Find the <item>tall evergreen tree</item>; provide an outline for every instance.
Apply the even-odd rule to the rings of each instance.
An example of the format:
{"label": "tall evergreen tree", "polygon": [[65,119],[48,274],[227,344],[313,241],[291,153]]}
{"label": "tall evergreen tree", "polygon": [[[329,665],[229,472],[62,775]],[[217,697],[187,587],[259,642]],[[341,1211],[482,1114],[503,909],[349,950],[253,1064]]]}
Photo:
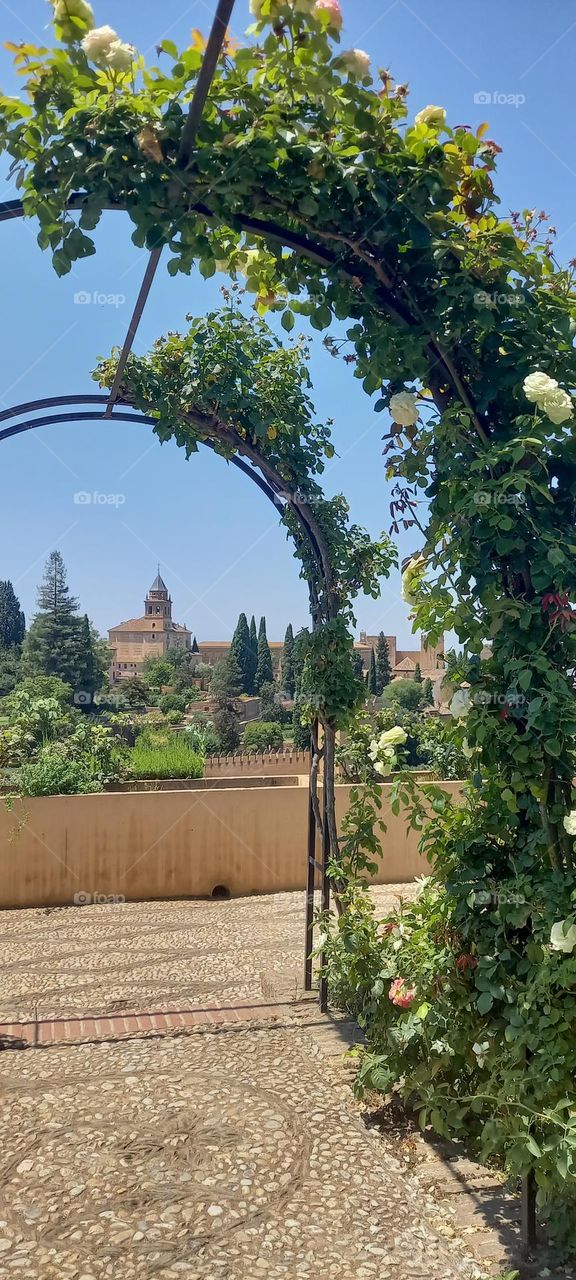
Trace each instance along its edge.
{"label": "tall evergreen tree", "polygon": [[422,684],[423,680],[420,665],[417,661],[415,666],[414,679],[416,683]]}
{"label": "tall evergreen tree", "polygon": [[237,663],[241,674],[242,692],[250,694],[253,690],[252,655],[250,641],[250,633],[245,613],[241,613],[232,639],[230,651]]}
{"label": "tall evergreen tree", "polygon": [[100,686],[102,682],[102,673],[100,669],[92,630],[87,615],[84,615],[80,623],[79,633],[80,641],[80,650],[79,657],[80,661],[78,677],[79,687],[78,693],[86,694],[86,701],[80,701],[76,696],[76,701],[78,705],[89,707],[92,703],[95,692]]}
{"label": "tall evergreen tree", "polygon": [[82,630],[83,624],[77,613],[78,602],[71,596],[67,584],[65,567],[60,552],[53,551],[46,562],[44,578],[37,593],[38,611],[33,620],[25,640],[23,652],[23,663],[26,674],[56,676],[72,686],[75,691],[83,689],[82,680],[84,665]]}
{"label": "tall evergreen tree", "polygon": [[199,654],[200,650],[197,641],[196,637],[194,634],[191,650],[192,653]]}
{"label": "tall evergreen tree", "polygon": [[274,677],[273,672],[272,660],[267,638],[265,617],[261,617],[258,636],[257,659],[257,664],[254,683],[257,694],[263,684],[273,682]]}
{"label": "tall evergreen tree", "polygon": [[367,688],[370,695],[377,696],[377,678],[375,652],[374,649],[371,649],[370,665],[368,675]]}
{"label": "tall evergreen tree", "polygon": [[385,687],[390,683],[391,677],[391,668],[388,645],[385,634],[380,631],[378,639],[376,653],[376,672],[377,694],[380,695]]}
{"label": "tall evergreen tree", "polygon": [[210,686],[210,696],[215,705],[219,708],[228,708],[242,691],[242,677],[240,668],[234,654],[230,651],[226,657],[222,659],[215,665]]}
{"label": "tall evergreen tree", "polygon": [[11,582],[8,580],[0,581],[0,649],[9,649],[20,646],[24,638],[25,628],[25,619]]}
{"label": "tall evergreen tree", "polygon": [[248,692],[253,695],[256,691],[255,686],[255,680],[258,658],[258,639],[255,618],[252,614],[249,631],[250,643],[250,676]]}
{"label": "tall evergreen tree", "polygon": [[430,678],[426,678],[423,683],[422,690],[422,697],[421,701],[423,706],[434,705],[434,697],[432,681]]}
{"label": "tall evergreen tree", "polygon": [[231,650],[227,656],[216,664],[210,685],[210,695],[215,707],[213,722],[219,743],[219,749],[227,753],[235,750],[240,741],[239,718],[233,702],[241,692],[242,676],[239,665]]}
{"label": "tall evergreen tree", "polygon": [[357,679],[364,680],[363,660],[361,652],[354,650],[351,656],[352,666],[353,672]]}
{"label": "tall evergreen tree", "polygon": [[281,682],[284,690],[288,697],[293,698],[295,691],[294,645],[294,637],[292,625],[290,623],[286,630],[284,641],[282,660],[282,671]]}

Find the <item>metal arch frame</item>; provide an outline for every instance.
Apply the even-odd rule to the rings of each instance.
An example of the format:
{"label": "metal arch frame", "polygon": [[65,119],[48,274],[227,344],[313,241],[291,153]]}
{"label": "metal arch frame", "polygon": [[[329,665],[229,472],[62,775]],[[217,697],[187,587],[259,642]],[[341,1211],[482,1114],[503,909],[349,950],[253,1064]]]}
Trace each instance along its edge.
{"label": "metal arch frame", "polygon": [[[46,414],[37,418],[27,418],[23,421],[0,429],[0,442],[24,433],[37,427],[85,421],[103,422],[122,421],[155,427],[157,423],[155,419],[137,412],[120,409],[115,404],[112,416],[102,412],[93,411],[69,412],[58,414]],[[78,396],[70,395],[48,397],[30,401],[14,406],[0,412],[0,423],[19,417],[23,414],[32,414],[44,409],[69,405],[101,405],[106,409],[109,397],[99,394],[87,394]],[[273,489],[271,485],[242,459],[234,455],[229,461],[252,479],[265,494],[277,509],[282,510],[284,503],[282,497]],[[214,448],[210,441],[202,440],[198,442],[209,448]]]}
{"label": "metal arch frame", "polygon": [[[119,421],[154,427],[157,420],[143,414],[114,406],[111,413],[107,412],[108,396],[96,393],[80,395],[51,396],[20,403],[0,411],[0,424],[9,422],[9,426],[0,426],[0,443],[6,440],[44,426],[85,422],[107,423]],[[304,988],[309,992],[312,988],[312,960],[314,925],[314,897],[317,873],[321,874],[322,910],[328,910],[330,903],[330,881],[326,870],[330,854],[327,840],[326,791],[324,786],[324,805],[321,861],[316,857],[317,835],[317,823],[312,794],[312,772],[318,751],[318,722],[313,727],[311,739],[307,843],[304,976]],[[287,504],[284,496],[243,459],[235,455],[230,460],[235,467],[251,479],[270,501],[277,511],[282,511]],[[326,980],[321,977],[319,994],[321,1009],[326,1011],[328,996]],[[43,411],[67,406],[78,406],[63,413],[47,413]],[[199,440],[203,444],[214,451],[214,446],[209,440]],[[313,541],[312,533],[304,525],[309,539]],[[79,406],[99,405],[99,410]]]}
{"label": "metal arch frame", "polygon": [[[91,420],[117,420],[154,425],[156,420],[122,410],[115,413],[122,377],[159,263],[162,247],[151,251],[121,351],[115,377],[108,397],[97,396],[50,398],[21,405],[0,413],[0,421],[8,421],[24,412],[38,412],[43,409],[68,404],[104,404],[104,413],[84,410],[81,414],[46,414],[41,418],[29,419],[0,430],[0,441],[42,425]],[[308,841],[307,869],[304,984],[306,991],[312,987],[312,969],[314,894],[317,871],[321,876],[322,910],[328,910],[330,903],[330,881],[327,868],[330,860],[331,840],[328,828],[327,765],[324,760],[323,819],[319,815],[314,795],[319,758],[319,725],[317,720],[312,728],[310,748]],[[185,171],[190,163],[197,132],[224,43],[236,0],[217,0],[216,11],[182,133],[176,164],[178,170]],[[277,509],[291,504],[317,561],[321,575],[325,577],[321,552],[313,529],[302,511],[244,460],[234,455],[232,463],[255,482]],[[0,222],[24,215],[22,201],[16,200],[0,203]],[[323,976],[320,980],[320,1009],[326,1012],[328,1001],[327,979]],[[67,202],[68,209],[82,208],[83,193],[72,193]],[[331,751],[331,816],[335,822],[333,750]],[[316,841],[318,824],[322,833],[322,861],[316,860]],[[245,229],[260,230],[258,219],[245,218]],[[311,248],[302,237],[295,237],[295,246]],[[315,249],[314,257],[326,261]],[[202,441],[213,448],[210,441]]]}

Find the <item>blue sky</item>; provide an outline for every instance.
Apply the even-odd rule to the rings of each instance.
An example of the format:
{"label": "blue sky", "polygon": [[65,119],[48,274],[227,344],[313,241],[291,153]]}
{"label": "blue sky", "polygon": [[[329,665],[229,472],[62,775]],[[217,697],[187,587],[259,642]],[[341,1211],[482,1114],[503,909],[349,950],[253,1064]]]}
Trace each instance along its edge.
{"label": "blue sky", "polygon": [[[11,578],[28,617],[34,610],[36,587],[50,549],[62,550],[72,589],[100,630],[139,613],[158,561],[174,598],[175,616],[203,639],[226,639],[241,611],[267,614],[269,638],[282,638],[288,621],[299,627],[307,622],[307,596],[284,533],[266,499],[234,469],[203,451],[188,463],[173,444],[161,446],[138,425],[55,425],[1,444],[0,578]],[[576,255],[576,170],[573,162],[575,14],[571,0],[545,5],[529,0],[521,6],[495,0],[476,5],[455,0],[342,0],[345,22],[344,47],[359,46],[411,88],[411,111],[433,102],[446,106],[451,123],[490,123],[489,134],[503,147],[497,180],[503,211],[535,206],[548,212],[559,233],[558,252],[563,260]],[[132,245],[129,218],[109,213],[96,232],[97,253],[60,281],[36,243],[36,228],[20,220],[0,226],[3,332],[0,352],[2,407],[41,396],[97,390],[89,377],[97,358],[123,339],[147,257]],[[383,424],[348,368],[330,358],[315,335],[312,368],[319,417],[333,417],[337,457],[326,472],[326,491],[346,493],[353,518],[375,534],[389,525],[389,493],[381,458]],[[160,6],[153,0],[93,0],[97,25],[110,24],[148,56],[163,36],[186,45],[193,27],[208,31],[214,6],[209,0],[173,0]],[[170,278],[161,265],[134,350],[144,351],[159,333],[183,326],[186,312],[201,314],[218,303],[219,278],[206,282],[199,276]],[[381,601],[357,601],[358,628],[397,634],[406,644],[411,633],[408,611],[399,598],[399,577],[395,573],[383,587]],[[1,39],[48,41],[46,0],[0,0]],[[0,82],[5,92],[18,86],[8,51],[0,49]],[[76,493],[123,495],[120,503],[74,503]],[[240,37],[248,22],[248,0],[237,0],[233,30]],[[73,296],[80,291],[117,300],[78,305]],[[402,554],[414,550],[415,538],[401,541]],[[474,102],[477,94],[490,95],[491,102]],[[2,199],[14,194],[4,181]]]}

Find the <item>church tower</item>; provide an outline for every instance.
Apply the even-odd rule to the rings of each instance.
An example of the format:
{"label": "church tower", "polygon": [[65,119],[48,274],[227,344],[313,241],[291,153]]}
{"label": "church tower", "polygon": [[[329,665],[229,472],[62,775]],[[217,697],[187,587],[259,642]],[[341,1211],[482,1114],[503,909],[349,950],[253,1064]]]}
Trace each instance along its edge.
{"label": "church tower", "polygon": [[169,594],[166,586],[160,575],[158,565],[158,572],[156,577],[146,596],[144,609],[146,618],[152,616],[156,618],[161,618],[166,629],[169,627],[172,621],[172,600]]}

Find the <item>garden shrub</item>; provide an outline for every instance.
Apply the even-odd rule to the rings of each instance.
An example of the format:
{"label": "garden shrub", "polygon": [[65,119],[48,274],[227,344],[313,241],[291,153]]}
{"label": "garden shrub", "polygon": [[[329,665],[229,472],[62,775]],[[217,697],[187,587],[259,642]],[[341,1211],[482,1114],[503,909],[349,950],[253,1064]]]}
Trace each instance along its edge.
{"label": "garden shrub", "polygon": [[244,730],[242,742],[243,747],[262,751],[270,749],[282,749],[284,739],[282,729],[279,723],[271,721],[256,720],[247,724]]}
{"label": "garden shrub", "polygon": [[17,772],[15,779],[15,786],[18,794],[27,797],[49,796],[54,795],[95,793],[103,790],[102,781],[95,776],[89,762],[83,758],[73,759],[53,746],[43,748],[35,760],[23,764]]}
{"label": "garden shrub", "polygon": [[159,698],[158,705],[160,710],[164,715],[172,711],[176,711],[182,713],[186,712],[187,701],[185,696],[181,693],[170,693],[164,695]]}
{"label": "garden shrub", "polygon": [[207,719],[201,722],[198,718],[195,722],[186,726],[184,733],[185,739],[190,748],[206,756],[218,753],[219,749],[219,740],[211,722]]}

